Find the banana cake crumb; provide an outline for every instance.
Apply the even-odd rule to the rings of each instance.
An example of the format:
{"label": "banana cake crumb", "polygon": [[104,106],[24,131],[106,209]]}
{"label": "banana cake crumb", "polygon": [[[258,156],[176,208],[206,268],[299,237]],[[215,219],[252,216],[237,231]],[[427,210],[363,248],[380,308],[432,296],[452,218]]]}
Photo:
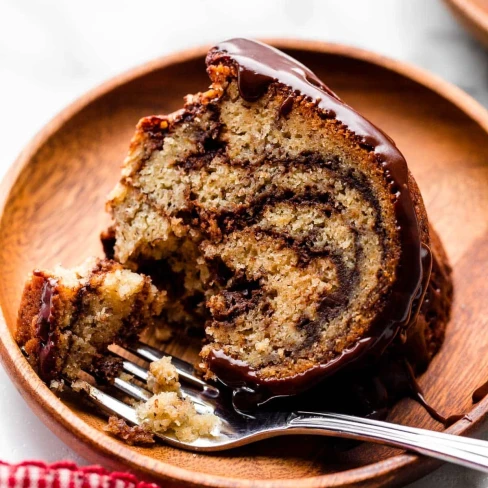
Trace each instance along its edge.
{"label": "banana cake crumb", "polygon": [[171,357],[164,357],[159,360],[155,361],[150,364],[147,384],[151,391],[156,394],[166,391],[173,391],[177,392],[180,388],[180,384],[178,380],[178,374],[176,368],[171,362]]}
{"label": "banana cake crumb", "polygon": [[220,420],[213,414],[199,414],[190,400],[181,396],[178,374],[169,357],[165,357],[150,364],[150,370],[148,385],[155,394],[147,402],[141,403],[135,408],[142,427],[156,433],[172,432],[178,440],[185,442],[191,442],[202,436],[218,436]]}

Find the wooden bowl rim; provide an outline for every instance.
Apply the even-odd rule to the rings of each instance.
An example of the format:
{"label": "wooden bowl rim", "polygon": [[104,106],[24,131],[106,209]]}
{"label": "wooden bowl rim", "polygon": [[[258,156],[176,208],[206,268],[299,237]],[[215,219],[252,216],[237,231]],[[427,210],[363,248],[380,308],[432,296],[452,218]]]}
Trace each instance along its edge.
{"label": "wooden bowl rim", "polygon": [[474,3],[469,0],[445,0],[456,12],[465,17],[465,18],[476,26],[488,36],[488,10],[485,10],[475,3]]}
{"label": "wooden bowl rim", "polygon": [[[148,462],[151,458],[134,450],[87,424],[49,390],[26,361],[12,337],[2,311],[0,315],[0,358],[11,379],[39,417],[62,439],[70,436],[76,440],[75,449],[82,445],[91,447],[93,451],[92,459],[114,466],[121,464],[149,479],[170,480],[185,483],[189,486],[203,486],[229,488],[297,488],[317,488],[326,486],[341,487],[354,485],[375,480],[379,486],[394,479],[400,471],[412,473],[415,465],[415,476],[409,476],[410,480],[423,476],[440,465],[437,461],[410,454],[402,454],[365,466],[335,473],[298,479],[247,480],[192,471],[161,461],[154,463]],[[459,88],[418,67],[358,48],[321,41],[267,38],[263,40],[281,49],[294,49],[346,57],[371,63],[417,82],[446,99],[475,121],[488,133],[488,110]],[[167,66],[204,56],[209,46],[202,46],[171,54],[146,63],[117,76],[91,90],[71,104],[56,116],[35,136],[18,157],[5,176],[0,186],[0,210],[2,217],[10,193],[20,173],[44,143],[50,138],[72,117],[98,98],[121,86]],[[469,412],[470,420],[461,420],[445,431],[456,434],[472,432],[488,414],[488,396]]]}

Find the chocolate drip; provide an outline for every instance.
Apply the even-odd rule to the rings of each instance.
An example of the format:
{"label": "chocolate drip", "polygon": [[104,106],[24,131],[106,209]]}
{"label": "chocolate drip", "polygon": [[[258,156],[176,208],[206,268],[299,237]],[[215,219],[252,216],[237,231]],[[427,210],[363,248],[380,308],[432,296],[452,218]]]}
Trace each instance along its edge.
{"label": "chocolate drip", "polygon": [[[275,396],[296,394],[312,386],[325,378],[374,358],[378,360],[395,338],[401,335],[406,336],[406,332],[416,321],[430,275],[431,265],[430,249],[421,243],[419,225],[409,187],[409,174],[405,159],[388,136],[344,103],[307,68],[282,52],[258,42],[244,39],[233,39],[220,44],[211,50],[207,57],[207,66],[221,63],[235,66],[238,73],[238,85],[241,96],[251,103],[262,97],[272,83],[278,83],[292,90],[290,95],[302,95],[315,103],[325,116],[336,119],[354,133],[360,145],[373,152],[375,159],[380,166],[391,191],[399,237],[401,252],[396,271],[396,278],[384,309],[372,324],[366,336],[336,358],[323,365],[318,365],[292,377],[272,379],[262,378],[245,363],[234,359],[219,351],[213,351],[208,358],[210,368],[225,384],[243,391],[252,391],[260,404]],[[280,109],[285,115],[291,107],[287,98]]]}
{"label": "chocolate drip", "polygon": [[415,377],[413,369],[406,359],[400,355],[388,355],[379,362],[354,371],[340,371],[309,390],[293,397],[276,397],[264,404],[262,399],[267,400],[266,393],[259,387],[253,389],[245,387],[234,390],[232,400],[235,410],[246,416],[252,416],[257,404],[261,403],[260,410],[278,411],[313,410],[330,411],[380,419],[385,419],[391,406],[401,398],[408,397],[420,404],[433,419],[448,427],[466,416],[460,415],[453,415],[446,417],[442,414],[426,400],[425,396]]}
{"label": "chocolate drip", "polygon": [[41,297],[41,304],[39,313],[36,324],[36,335],[39,340],[39,348],[38,352],[39,358],[39,373],[42,379],[46,381],[50,381],[55,365],[55,347],[52,311],[52,304],[54,293],[54,289],[56,285],[56,281],[52,279],[47,279],[44,284]]}
{"label": "chocolate drip", "polygon": [[415,377],[415,375],[410,364],[406,360],[403,364],[404,368],[404,377],[408,383],[408,393],[411,398],[419,403],[429,414],[432,418],[441,423],[446,427],[448,427],[464,417],[464,415],[452,415],[448,417],[444,417],[439,411],[429,404],[425,398],[422,390]]}
{"label": "chocolate drip", "polygon": [[474,391],[472,395],[472,399],[473,403],[477,403],[483,399],[487,394],[488,396],[488,381],[487,381],[479,387]]}

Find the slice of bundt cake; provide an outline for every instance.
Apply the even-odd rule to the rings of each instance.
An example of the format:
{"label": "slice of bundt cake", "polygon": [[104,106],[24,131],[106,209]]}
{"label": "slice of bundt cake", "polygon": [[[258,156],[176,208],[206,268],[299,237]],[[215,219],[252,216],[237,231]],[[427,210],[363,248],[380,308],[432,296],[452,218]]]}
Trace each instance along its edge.
{"label": "slice of bundt cake", "polygon": [[149,278],[123,268],[120,264],[109,260],[89,259],[83,265],[69,270],[59,267],[51,271],[35,270],[26,283],[21,302],[15,335],[17,341],[24,349],[30,361],[45,382],[62,378],[76,379],[80,370],[110,377],[119,366],[105,354],[107,346],[113,343],[123,345],[136,339],[144,326],[150,325],[159,314],[166,299],[165,292],[158,291]]}
{"label": "slice of bundt cake", "polygon": [[[207,70],[213,84],[207,92],[187,96],[185,108],[168,116],[152,116],[140,120],[123,168],[121,181],[111,194],[108,205],[115,224],[107,235],[114,244],[114,258],[124,265],[150,273],[169,294],[168,305],[163,313],[170,323],[206,323],[207,342],[201,353],[204,368],[230,386],[260,388],[267,396],[288,395],[301,391],[340,370],[381,355],[392,343],[399,344],[415,336],[415,346],[428,360],[441,343],[450,301],[446,298],[443,312],[424,321],[416,320],[430,277],[432,263],[431,234],[421,196],[404,159],[390,138],[345,104],[307,68],[276,49],[254,41],[237,38],[214,47],[207,56]],[[438,279],[449,283],[448,267],[443,259],[436,261]]]}

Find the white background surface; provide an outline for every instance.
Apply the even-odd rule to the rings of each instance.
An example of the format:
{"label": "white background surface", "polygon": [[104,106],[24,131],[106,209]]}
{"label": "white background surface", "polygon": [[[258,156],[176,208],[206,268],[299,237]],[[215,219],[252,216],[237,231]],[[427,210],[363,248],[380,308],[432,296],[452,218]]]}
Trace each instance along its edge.
{"label": "white background surface", "polygon": [[[295,37],[325,40],[358,46],[422,66],[459,86],[488,107],[488,53],[459,27],[439,0],[282,0],[209,1],[205,0],[169,1],[86,0],[79,2],[56,0],[0,0],[0,178],[33,135],[62,108],[91,88],[122,71],[156,57],[184,48],[239,36],[256,37]],[[31,412],[0,366],[0,459],[10,461],[38,458],[52,462],[66,457],[80,463],[85,462],[53,435]],[[446,466],[411,487],[419,488],[436,487],[488,487],[488,477],[458,467]],[[486,427],[483,436],[488,439]]]}

